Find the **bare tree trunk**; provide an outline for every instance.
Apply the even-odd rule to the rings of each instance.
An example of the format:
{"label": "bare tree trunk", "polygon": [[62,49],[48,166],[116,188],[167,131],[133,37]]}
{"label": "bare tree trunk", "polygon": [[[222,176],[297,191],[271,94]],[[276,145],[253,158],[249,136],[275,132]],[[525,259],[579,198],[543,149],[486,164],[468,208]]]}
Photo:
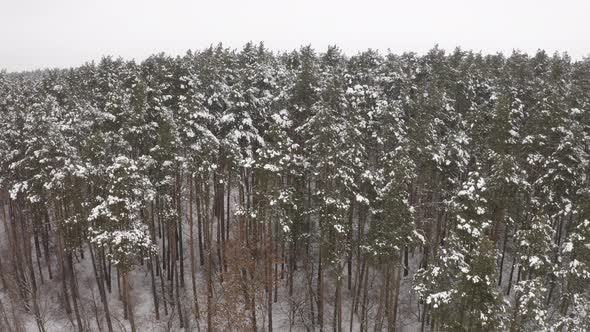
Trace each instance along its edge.
{"label": "bare tree trunk", "polygon": [[409,260],[408,253],[409,255],[409,250],[408,246],[405,246],[404,249],[404,262],[403,267],[404,265],[404,270],[403,275],[406,276],[409,274]]}
{"label": "bare tree trunk", "polygon": [[361,297],[361,293],[363,289],[363,281],[366,277],[366,271],[368,270],[367,267],[366,258],[363,257],[361,264],[359,280],[358,283],[356,291],[357,291],[356,296],[355,296],[357,300],[355,303],[353,310],[354,313],[358,313],[358,310],[359,300]]}
{"label": "bare tree trunk", "polygon": [[189,241],[190,257],[191,277],[193,297],[193,313],[197,322],[200,316],[199,309],[197,291],[195,275],[196,274],[195,257],[194,237],[193,224],[193,186],[192,175],[189,175],[189,213]]}
{"label": "bare tree trunk", "polygon": [[513,259],[509,276],[507,289],[506,294],[506,295],[510,295],[511,290],[512,286],[513,274],[514,274],[515,266],[517,265],[517,261],[518,255],[514,254],[513,255]]}
{"label": "bare tree trunk", "polygon": [[0,275],[1,287],[2,289],[7,288],[8,288],[8,284],[5,277],[5,273],[2,262],[2,258],[0,254]]}
{"label": "bare tree trunk", "polygon": [[133,308],[132,298],[130,294],[130,287],[128,279],[128,272],[124,270],[122,271],[123,287],[123,292],[125,300],[125,304],[124,304],[127,308],[129,323],[130,321],[131,330],[132,332],[136,332],[137,330],[135,322],[135,320]]}
{"label": "bare tree trunk", "polygon": [[255,305],[254,301],[250,299],[250,294],[248,286],[249,282],[248,277],[248,273],[246,269],[242,268],[240,272],[240,281],[246,310],[250,311],[250,315],[251,329],[253,331],[257,331]]}
{"label": "bare tree trunk", "polygon": [[341,296],[342,290],[341,292],[342,284],[342,280],[341,276],[337,276],[336,282],[335,299],[335,306],[334,313],[335,311],[334,320],[334,331],[341,332],[342,330],[342,294]]}
{"label": "bare tree trunk", "polygon": [[202,212],[200,194],[199,196],[200,189],[198,189],[200,185],[196,185],[197,187],[196,203],[197,215],[197,235],[198,239],[199,257],[200,264],[202,267],[205,263],[203,243],[202,226],[203,214]]}
{"label": "bare tree trunk", "polygon": [[[213,201],[212,205],[213,211],[213,219],[209,221],[211,222],[213,227],[213,220],[217,221],[214,226],[216,228],[215,230],[216,252],[217,260],[220,264],[220,272],[222,272],[221,245],[221,239],[220,235],[221,231],[220,229],[219,204],[219,185],[218,183],[219,179],[215,173],[213,176]],[[220,282],[223,283],[222,273],[220,275]],[[213,236],[213,229],[212,227],[212,231],[211,235]]]}
{"label": "bare tree trunk", "polygon": [[[314,276],[314,263],[308,252],[307,252],[304,259],[304,270],[305,276],[307,283],[307,294],[306,298],[308,299],[309,307],[309,318],[311,321],[312,326],[312,330],[315,330],[315,309],[314,305],[315,301],[315,295],[313,282]],[[295,255],[293,254],[294,248],[294,244],[291,242],[289,251],[291,257],[289,261],[289,279],[290,277],[289,287],[290,295],[289,295],[291,304],[290,313],[291,317],[295,318],[295,310],[294,305],[292,282],[293,284],[293,270],[291,261],[293,261]]]}
{"label": "bare tree trunk", "polygon": [[[362,283],[362,281],[360,281],[361,275],[361,268],[362,262],[361,264],[357,263],[356,266],[355,276],[355,280],[351,292],[351,303],[350,312],[349,331],[351,332],[353,331],[354,321],[354,317],[356,313],[356,309],[358,306],[358,298],[357,291]],[[359,258],[361,257],[357,257],[357,261]]]}
{"label": "bare tree trunk", "polygon": [[367,311],[368,313],[368,299],[369,277],[369,273],[368,264],[365,264],[365,269],[364,286],[363,288],[363,283],[361,283],[360,288],[364,290],[363,292],[363,296],[361,306],[360,329],[360,331],[364,331],[368,330]]}
{"label": "bare tree trunk", "polygon": [[205,241],[207,244],[206,275],[207,283],[207,331],[211,332],[215,330],[215,327],[213,321],[213,282],[212,278],[213,270],[212,272],[213,267],[212,263],[213,257],[211,241],[211,233],[212,224],[211,220],[212,216],[209,207],[209,192],[208,183],[206,183],[205,194],[204,198],[205,204],[205,213],[206,217],[204,219],[205,237]]}
{"label": "bare tree trunk", "polygon": [[[226,241],[229,240],[230,236],[230,212],[231,184],[231,169],[228,164],[228,175],[227,194],[227,198],[226,219],[226,236],[225,234]],[[225,266],[225,270],[227,271],[227,263]]]}
{"label": "bare tree trunk", "polygon": [[227,270],[226,258],[225,257],[226,253],[225,252],[226,248],[225,243],[226,243],[225,238],[225,206],[224,202],[225,194],[224,195],[225,185],[223,181],[219,186],[218,218],[219,226],[218,230],[220,233],[218,237],[221,239],[220,248],[221,254],[219,262],[220,266],[220,276],[223,276],[223,272]]}
{"label": "bare tree trunk", "polygon": [[348,251],[347,264],[347,289],[351,292],[352,286],[352,268],[353,250],[352,241],[353,243],[354,208],[354,199],[351,199],[349,210],[348,221],[349,225],[348,242],[350,246]]}
{"label": "bare tree trunk", "polygon": [[16,283],[18,286],[19,294],[25,305],[25,309],[29,311],[28,297],[27,290],[25,269],[23,266],[24,248],[21,252],[21,242],[24,246],[23,240],[19,240],[18,233],[17,216],[18,210],[14,202],[11,201],[9,202],[10,206],[10,220],[12,235],[12,252],[14,259],[15,275]]}
{"label": "bare tree trunk", "polygon": [[256,305],[256,292],[253,292],[251,300],[250,309],[251,307],[251,320],[253,331],[257,331],[257,324]]}
{"label": "bare tree trunk", "polygon": [[33,311],[35,318],[37,326],[40,332],[44,332],[45,330],[40,314],[40,311],[38,303],[37,286],[32,258],[32,249],[30,245],[30,235],[28,229],[26,225],[26,217],[21,213],[20,221],[21,227],[21,235],[23,243],[23,248],[25,252],[26,258],[26,262],[28,267],[30,279],[31,291],[31,299],[33,303]]}
{"label": "bare tree trunk", "polygon": [[[181,304],[181,296],[180,289],[182,281],[182,275],[178,273],[178,271],[175,271],[174,276],[175,274],[176,295],[177,311],[178,309],[180,327],[181,329],[185,327],[183,312]],[[178,235],[177,229],[175,226],[175,241],[178,242],[183,240],[179,239],[178,240],[179,233]],[[180,263],[181,269],[182,272],[183,261],[181,259]],[[173,267],[176,270],[177,268],[175,263]],[[176,253],[175,251],[175,256],[177,256]],[[179,283],[179,279],[180,277],[180,281]]]}
{"label": "bare tree trunk", "polygon": [[498,286],[501,286],[502,284],[503,272],[505,256],[507,246],[508,234],[508,226],[506,226],[505,229],[504,237],[503,241],[501,259],[499,265],[499,271]]}
{"label": "bare tree trunk", "polygon": [[78,326],[78,330],[81,332],[85,329],[84,328],[79,309],[78,304],[79,295],[78,292],[74,270],[72,254],[69,250],[67,256],[68,266],[70,278],[70,287],[72,291],[72,302]]}
{"label": "bare tree trunk", "polygon": [[162,214],[160,198],[156,195],[156,208],[157,212],[155,214],[158,218],[158,230],[159,236],[162,240],[162,249],[161,253],[162,257],[162,264],[160,264],[159,259],[159,255],[156,253],[155,255],[156,275],[159,276],[162,301],[164,308],[164,313],[166,317],[168,314],[168,302],[166,298],[166,290],[165,285],[164,274],[162,270],[165,266],[165,244],[164,246],[165,236],[164,231],[162,225]]}
{"label": "bare tree trunk", "polygon": [[[152,296],[154,304],[154,308],[156,317],[156,321],[160,319],[159,304],[159,300],[157,294],[157,290],[155,278],[154,263],[154,256],[158,257],[154,253],[150,253],[148,262],[147,262],[150,273],[151,282]],[[152,243],[156,243],[155,236],[155,220],[153,205],[152,201],[151,206],[149,219],[150,221],[149,226],[150,236]],[[156,267],[158,266],[158,262],[156,261]]]}
{"label": "bare tree trunk", "polygon": [[178,236],[176,223],[172,222],[169,226],[168,230],[170,253],[171,251],[169,260],[171,264],[170,267],[170,274],[171,282],[170,293],[171,301],[175,301],[177,308],[179,319],[179,323],[181,328],[185,327],[184,326],[182,310],[180,302],[180,298],[181,296],[179,288],[179,278],[178,267],[176,263],[177,259],[177,250]]}
{"label": "bare tree trunk", "polygon": [[397,270],[394,266],[394,270],[393,277],[395,278],[395,282],[394,297],[392,309],[393,313],[392,314],[392,324],[390,328],[390,331],[395,331],[396,329],[397,319],[399,304],[399,296],[401,288],[401,271],[398,267]]}
{"label": "bare tree trunk", "polygon": [[[276,261],[274,264],[274,303],[277,303],[278,299],[278,264]],[[274,228],[275,234],[278,238],[279,232],[279,226],[277,221],[275,220],[274,224]],[[278,244],[279,240],[275,241],[274,249],[275,255],[278,255],[279,250],[278,249]]]}
{"label": "bare tree trunk", "polygon": [[33,233],[35,249],[37,265],[39,273],[39,277],[42,285],[44,283],[44,279],[42,270],[41,263],[42,256],[40,247],[38,231],[39,225],[38,225],[33,224]]}
{"label": "bare tree trunk", "polygon": [[384,302],[386,302],[385,296],[385,292],[381,291],[380,293],[379,291],[379,297],[378,302],[377,313],[374,326],[374,330],[375,332],[379,332],[382,330],[383,316],[383,312]]}
{"label": "bare tree trunk", "polygon": [[104,278],[107,289],[110,294],[112,291],[111,281],[111,277],[110,262],[108,267],[107,269],[106,258],[104,248],[100,248],[99,251],[99,264],[102,264],[102,269],[104,272]]}
{"label": "bare tree trunk", "polygon": [[392,264],[387,264],[387,267],[385,275],[385,289],[383,290],[385,293],[385,317],[387,325],[387,331],[390,331],[392,327],[392,310],[393,302],[392,300],[394,296],[392,296],[393,285],[395,282],[394,277],[392,277],[392,269],[393,271]]}
{"label": "bare tree trunk", "polygon": [[67,286],[67,276],[65,264],[65,261],[63,257],[63,250],[61,238],[61,235],[58,234],[58,249],[57,251],[59,264],[60,266],[62,277],[62,287],[64,295],[64,299],[66,311],[67,315],[71,315],[72,311],[70,304],[68,291]]}
{"label": "bare tree trunk", "polygon": [[273,293],[272,274],[272,259],[273,253],[272,249],[273,247],[272,240],[273,242],[272,229],[272,225],[271,218],[268,218],[267,230],[268,236],[268,242],[265,248],[265,252],[267,260],[266,268],[267,284],[267,301],[268,321],[268,325],[269,331],[273,331],[272,308],[273,303],[272,298]]}
{"label": "bare tree trunk", "polygon": [[178,247],[177,254],[176,256],[179,261],[180,273],[179,277],[180,281],[180,287],[184,289],[184,256],[183,243],[182,220],[182,206],[181,202],[182,190],[182,175],[177,171],[176,191],[177,190],[176,200],[177,218],[179,227],[175,228],[176,236],[175,235],[176,241],[175,243]]}
{"label": "bare tree trunk", "polygon": [[109,332],[113,332],[112,321],[111,322],[110,312],[108,304],[108,300],[103,279],[103,273],[101,264],[96,262],[94,251],[91,243],[88,243],[90,253],[94,271],[95,277],[99,291],[100,298],[103,305],[103,309],[105,314],[105,318],[107,323],[107,327]]}
{"label": "bare tree trunk", "polygon": [[51,266],[50,254],[49,245],[49,223],[50,225],[49,212],[45,210],[44,218],[45,216],[45,223],[43,229],[42,236],[42,240],[44,248],[45,260],[47,265],[48,275],[50,280],[54,279],[53,278]]}
{"label": "bare tree trunk", "polygon": [[321,243],[320,245],[318,261],[318,275],[317,286],[318,318],[318,323],[320,327],[320,331],[323,331],[323,314],[324,310],[323,295],[323,275],[322,258],[322,254]]}

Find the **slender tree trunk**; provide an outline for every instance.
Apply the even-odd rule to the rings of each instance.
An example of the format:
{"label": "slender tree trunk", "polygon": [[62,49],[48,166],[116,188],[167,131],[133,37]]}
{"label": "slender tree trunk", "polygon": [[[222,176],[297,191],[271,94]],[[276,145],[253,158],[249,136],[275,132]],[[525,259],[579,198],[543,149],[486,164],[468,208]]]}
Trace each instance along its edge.
{"label": "slender tree trunk", "polygon": [[[307,277],[308,287],[308,293],[310,309],[310,314],[309,316],[311,320],[312,325],[312,329],[315,330],[315,309],[314,305],[315,295],[313,287],[314,267],[314,263],[308,252],[305,257],[305,272]],[[293,307],[291,311],[292,313],[292,317],[295,317],[295,310]],[[293,281],[291,277],[291,286]],[[290,270],[290,275],[292,276],[293,272],[292,274]],[[292,286],[291,289],[292,292]],[[292,298],[292,293],[291,296]]]}
{"label": "slender tree trunk", "polygon": [[[228,165],[228,178],[227,191],[227,195],[226,222],[226,236],[225,234],[226,241],[229,240],[230,236],[230,207],[231,201],[230,203],[231,193],[231,178],[232,180],[231,173],[231,169]],[[225,266],[225,270],[227,271],[227,263]]]}
{"label": "slender tree trunk", "polygon": [[323,275],[322,258],[322,254],[321,243],[320,246],[318,260],[318,270],[317,291],[318,313],[318,323],[320,327],[320,331],[323,331],[323,314],[324,310],[323,295]]}
{"label": "slender tree trunk", "polygon": [[385,274],[385,289],[383,290],[385,294],[385,318],[387,325],[388,332],[392,326],[392,311],[391,309],[393,304],[392,301],[393,297],[392,295],[394,280],[392,276],[392,264],[387,264],[387,268]]}
{"label": "slender tree trunk", "polygon": [[172,305],[176,304],[178,313],[180,327],[183,329],[184,325],[182,309],[180,303],[180,299],[181,295],[179,289],[179,280],[178,265],[176,264],[177,258],[177,243],[178,239],[177,226],[175,222],[173,222],[169,225],[168,229],[170,257],[169,260],[171,264],[170,267],[170,277],[171,281],[170,290],[170,297],[171,301],[176,301]]}
{"label": "slender tree trunk", "polygon": [[[512,286],[513,274],[514,274],[515,266],[517,265],[517,261],[518,255],[514,253],[513,254],[513,258],[510,272],[509,276],[507,289],[506,294],[506,295],[510,295],[511,290]],[[515,230],[515,235],[516,233],[516,228]]]}
{"label": "slender tree trunk", "polygon": [[357,300],[353,309],[353,313],[358,313],[358,307],[359,303],[358,299],[362,298],[361,297],[361,293],[363,289],[363,281],[366,277],[367,266],[366,262],[366,258],[363,257],[361,264],[360,274],[357,289],[356,288],[357,293],[355,297],[357,298]]}
{"label": "slender tree trunk", "polygon": [[199,309],[197,292],[196,279],[195,280],[196,271],[195,260],[196,262],[195,253],[194,239],[193,222],[193,184],[192,177],[193,176],[189,175],[189,237],[190,262],[191,272],[191,278],[193,297],[193,313],[197,322],[199,318]]}
{"label": "slender tree trunk", "polygon": [[409,272],[409,259],[408,255],[409,250],[408,246],[405,246],[404,249],[404,276],[408,276]]}
{"label": "slender tree trunk", "polygon": [[[176,279],[175,281],[176,289],[176,300],[177,308],[179,316],[179,325],[182,330],[185,326],[183,312],[181,304],[181,296],[180,289],[179,274],[177,271],[174,275]],[[176,265],[174,265],[173,269],[177,269]]]}
{"label": "slender tree trunk", "polygon": [[17,285],[18,285],[19,293],[25,305],[25,308],[28,312],[29,308],[26,280],[26,275],[25,268],[23,265],[24,249],[21,250],[21,242],[24,246],[24,241],[19,240],[18,234],[17,213],[19,212],[15,204],[17,203],[10,201],[10,220],[12,235],[12,253],[14,258],[15,264],[15,277]]}
{"label": "slender tree trunk", "polygon": [[180,287],[184,289],[184,254],[183,243],[182,220],[182,203],[181,205],[182,190],[181,186],[182,184],[182,175],[177,171],[177,188],[176,203],[177,213],[178,227],[175,229],[176,233],[176,242],[178,246],[177,257],[179,260],[180,276],[179,274],[180,283]]}
{"label": "slender tree trunk", "polygon": [[385,292],[380,290],[379,295],[378,304],[376,317],[374,325],[374,330],[375,332],[379,332],[382,330],[383,318],[384,304],[386,301],[385,296]]}
{"label": "slender tree trunk", "polygon": [[105,250],[103,249],[105,248],[100,248],[99,251],[99,264],[102,264],[102,269],[104,272],[104,278],[107,289],[109,293],[109,295],[112,291],[111,281],[111,277],[110,262],[108,267],[107,269]]}
{"label": "slender tree trunk", "polygon": [[31,290],[31,298],[33,305],[33,311],[35,318],[37,326],[40,332],[46,331],[41,318],[38,302],[37,285],[34,271],[34,267],[32,259],[32,249],[30,245],[30,235],[28,229],[26,225],[26,218],[21,214],[21,233],[23,244],[23,248],[25,252],[27,265],[28,267]]}
{"label": "slender tree trunk", "polygon": [[123,272],[122,270],[123,288],[123,295],[125,299],[124,304],[127,308],[128,317],[130,324],[131,330],[132,332],[136,332],[137,330],[135,322],[134,311],[133,306],[132,297],[130,293],[130,287],[128,279],[128,272],[124,270]]}
{"label": "slender tree trunk", "polygon": [[225,255],[226,246],[225,235],[225,206],[224,202],[225,194],[225,185],[222,181],[219,186],[219,200],[218,204],[219,208],[219,215],[218,219],[219,223],[219,227],[218,229],[220,233],[218,237],[221,239],[220,252],[221,250],[220,265],[220,276],[223,276],[224,271],[227,271],[227,267]]}
{"label": "slender tree trunk", "polygon": [[399,298],[401,287],[401,271],[398,267],[397,270],[394,266],[394,269],[393,278],[395,278],[394,295],[392,310],[392,323],[390,329],[390,331],[395,331],[396,329],[397,320],[399,304]]}
{"label": "slender tree trunk", "polygon": [[[272,265],[274,265],[274,303],[277,303],[278,299],[278,263],[276,262]],[[277,238],[279,234],[279,226],[277,221],[275,219],[274,226],[274,231]],[[278,255],[279,250],[278,249],[278,240],[274,240],[274,249],[275,255]]]}
{"label": "slender tree trunk", "polygon": [[363,288],[361,283],[361,287],[363,290],[363,296],[361,306],[360,329],[360,331],[364,331],[368,330],[368,321],[367,317],[368,307],[368,300],[369,278],[369,274],[368,265],[365,265],[365,277],[364,286]]}
{"label": "slender tree trunk", "polygon": [[102,267],[101,263],[96,261],[92,243],[88,243],[90,253],[94,271],[95,277],[99,291],[100,298],[102,303],[108,330],[109,332],[113,332],[112,321],[111,322],[110,312],[108,304],[108,299],[106,295],[105,285],[103,279],[103,274]]}
{"label": "slender tree trunk", "polygon": [[49,245],[49,226],[50,222],[49,213],[48,211],[45,211],[45,223],[43,229],[42,238],[44,249],[45,259],[47,267],[49,279],[52,280],[53,278],[51,266],[50,254]]}
{"label": "slender tree trunk", "polygon": [[197,236],[198,240],[199,256],[200,265],[203,266],[205,262],[204,253],[203,242],[202,229],[202,225],[203,215],[201,207],[201,201],[199,197],[199,194],[200,190],[197,191],[196,199],[197,219]]}
{"label": "slender tree trunk", "polygon": [[164,313],[166,317],[168,314],[168,303],[166,298],[166,294],[165,283],[163,273],[161,270],[162,266],[158,264],[158,257],[156,254],[156,266],[159,271],[160,285],[162,297],[162,301],[164,308]]}
{"label": "slender tree trunk", "polygon": [[67,286],[67,281],[68,275],[66,272],[65,261],[63,257],[63,250],[61,236],[58,232],[58,247],[57,254],[62,276],[62,286],[64,297],[64,301],[67,315],[71,315],[72,311],[70,304],[69,296]]}
{"label": "slender tree trunk", "polygon": [[272,269],[273,244],[272,227],[272,218],[268,218],[267,230],[268,236],[268,242],[265,247],[267,262],[266,266],[267,274],[266,272],[267,280],[267,301],[268,321],[268,325],[269,331],[273,331],[273,318],[272,316],[273,312],[272,307],[273,303],[272,298],[273,294]]}
{"label": "slender tree trunk", "polygon": [[[159,301],[157,293],[156,281],[155,280],[154,261],[155,255],[157,258],[157,253],[155,254],[150,252],[149,259],[147,263],[150,274],[152,294],[154,305],[156,320],[160,319],[159,305]],[[155,219],[153,205],[154,205],[152,201],[149,218],[150,221],[149,226],[150,236],[152,243],[156,243],[155,236]],[[156,267],[158,266],[158,262],[156,261]]]}
{"label": "slender tree trunk", "polygon": [[501,259],[499,265],[499,269],[498,286],[502,286],[503,273],[504,263],[506,250],[507,246],[508,236],[508,226],[506,226],[505,229],[504,237],[503,241]]}
{"label": "slender tree trunk", "polygon": [[[118,297],[120,301],[124,302],[125,300],[125,298],[122,293],[121,284],[121,279],[120,270],[121,269],[117,268],[117,285]],[[127,307],[128,306],[124,305],[124,319],[127,319],[127,310],[126,312]]]}
{"label": "slender tree trunk", "polygon": [[335,300],[334,331],[341,332],[342,330],[342,290],[341,292],[342,286],[342,280],[341,276],[337,276],[336,281]]}
{"label": "slender tree trunk", "polygon": [[72,255],[72,253],[68,251],[67,255],[68,267],[70,278],[70,286],[72,293],[72,302],[78,326],[78,330],[81,332],[84,330],[83,322],[82,321],[81,316],[78,305],[78,301],[79,297],[74,270]]}
{"label": "slender tree trunk", "polygon": [[250,313],[251,331],[257,331],[256,321],[255,304],[250,298],[250,292],[248,286],[249,282],[248,277],[248,273],[246,269],[242,268],[240,270],[240,281],[243,295],[244,299],[245,307]]}
{"label": "slender tree trunk", "polygon": [[42,256],[40,247],[38,231],[39,226],[37,225],[33,225],[33,232],[35,249],[37,265],[39,273],[39,276],[41,284],[43,284],[44,280],[41,263]]}
{"label": "slender tree trunk", "polygon": [[348,240],[349,246],[347,262],[347,287],[350,292],[352,289],[352,270],[353,250],[352,241],[353,243],[354,209],[354,198],[351,198],[351,203],[350,203],[348,219],[349,227]]}
{"label": "slender tree trunk", "polygon": [[212,224],[211,220],[212,216],[209,207],[209,192],[208,183],[206,183],[207,188],[205,188],[205,195],[204,199],[205,203],[205,212],[206,218],[203,219],[205,224],[204,226],[205,230],[205,241],[207,244],[206,274],[207,290],[207,331],[211,332],[215,330],[213,319],[213,282],[212,278],[213,270],[213,263],[212,265],[213,255],[211,242],[211,233]]}
{"label": "slender tree trunk", "polygon": [[147,263],[150,274],[151,283],[152,299],[153,297],[154,308],[156,319],[157,320],[161,319],[160,318],[159,309],[159,301],[158,299],[156,285],[154,269],[153,255],[150,255],[149,259]]}

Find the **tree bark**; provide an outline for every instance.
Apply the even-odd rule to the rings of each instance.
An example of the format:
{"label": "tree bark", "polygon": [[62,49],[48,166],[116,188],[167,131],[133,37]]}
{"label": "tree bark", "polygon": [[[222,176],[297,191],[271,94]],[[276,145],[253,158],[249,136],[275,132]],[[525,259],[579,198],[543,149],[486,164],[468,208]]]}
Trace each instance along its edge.
{"label": "tree bark", "polygon": [[189,187],[189,240],[190,260],[191,274],[191,278],[193,297],[193,313],[197,322],[199,318],[199,310],[197,290],[195,275],[196,273],[195,259],[196,261],[195,252],[194,240],[193,219],[193,182],[192,177],[193,176],[189,175],[188,183]]}
{"label": "tree bark", "polygon": [[135,322],[134,312],[132,300],[132,297],[130,293],[130,287],[128,279],[128,272],[124,270],[123,272],[122,270],[123,287],[123,291],[125,300],[125,306],[127,307],[128,317],[130,324],[131,330],[132,332],[136,332],[137,330]]}
{"label": "tree bark", "polygon": [[108,304],[108,299],[106,295],[105,284],[104,286],[102,266],[100,262],[96,263],[96,261],[92,243],[88,243],[90,253],[94,271],[95,277],[99,291],[99,293],[103,307],[106,323],[107,321],[107,327],[109,332],[113,332],[112,321],[111,322],[110,312]]}

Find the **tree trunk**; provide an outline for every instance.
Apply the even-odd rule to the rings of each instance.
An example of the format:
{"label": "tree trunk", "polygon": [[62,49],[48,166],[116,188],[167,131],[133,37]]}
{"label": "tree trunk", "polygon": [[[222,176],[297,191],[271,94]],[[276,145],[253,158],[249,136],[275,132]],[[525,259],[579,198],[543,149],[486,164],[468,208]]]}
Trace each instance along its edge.
{"label": "tree trunk", "polygon": [[52,280],[53,278],[51,266],[50,254],[49,245],[49,226],[50,222],[49,213],[46,209],[45,214],[45,224],[43,228],[42,237],[43,244],[44,248],[45,259],[47,267],[49,279]]}
{"label": "tree trunk", "polygon": [[130,287],[128,279],[128,272],[124,270],[123,272],[122,270],[123,288],[123,292],[125,300],[125,304],[127,308],[128,317],[130,324],[131,330],[132,332],[136,332],[137,330],[135,322],[134,312],[133,308],[132,297],[130,293]]}
{"label": "tree trunk", "polygon": [[79,331],[82,332],[84,329],[78,305],[78,301],[79,297],[76,281],[73,264],[72,253],[68,251],[67,255],[68,267],[70,278],[70,286],[72,293],[72,302],[74,309],[75,315],[77,322]]}
{"label": "tree trunk", "polygon": [[318,318],[318,323],[320,327],[320,331],[323,331],[323,314],[324,310],[323,295],[323,275],[322,260],[322,256],[321,243],[320,245],[318,261],[318,275],[317,286]]}
{"label": "tree trunk", "polygon": [[503,241],[501,259],[499,265],[499,269],[498,286],[502,286],[503,273],[504,263],[508,237],[508,226],[506,226]]}
{"label": "tree trunk", "polygon": [[211,332],[215,330],[215,327],[213,323],[213,282],[212,278],[213,270],[213,263],[212,265],[213,255],[211,242],[211,231],[212,225],[211,219],[212,217],[209,206],[209,191],[208,184],[206,184],[204,202],[205,200],[205,212],[206,218],[204,218],[205,237],[205,241],[207,245],[206,273],[207,291],[207,331]]}
{"label": "tree trunk", "polygon": [[[159,300],[157,294],[157,290],[155,278],[154,263],[154,253],[150,253],[148,263],[148,268],[150,273],[152,296],[154,304],[154,308],[156,317],[156,321],[160,319],[159,304]],[[151,204],[151,212],[149,218],[150,221],[149,226],[150,236],[152,243],[156,243],[155,236],[155,219],[153,207],[153,201]],[[156,267],[158,266],[158,262],[156,261]],[[145,217],[144,220],[145,223]]]}
{"label": "tree trunk", "polygon": [[200,264],[202,267],[205,263],[203,243],[202,228],[203,215],[201,207],[200,191],[200,185],[198,184],[196,185],[197,191],[196,198],[197,220],[197,235],[198,239],[199,257]]}
{"label": "tree trunk", "polygon": [[341,292],[342,284],[342,278],[338,275],[336,280],[335,301],[335,308],[334,313],[335,311],[334,320],[334,331],[339,332],[343,331],[342,330],[342,294],[341,296],[342,290]]}
{"label": "tree trunk", "polygon": [[190,260],[191,274],[191,278],[193,297],[193,313],[197,322],[199,318],[199,309],[197,291],[196,281],[195,276],[196,272],[195,259],[194,234],[193,227],[193,186],[192,175],[189,175],[189,239]]}
{"label": "tree trunk", "polygon": [[[35,318],[37,326],[40,332],[46,331],[41,318],[37,295],[37,285],[34,271],[34,267],[32,259],[32,249],[30,245],[30,235],[28,229],[26,225],[26,218],[21,214],[21,233],[23,244],[23,248],[25,252],[27,265],[29,271],[31,290],[31,299],[33,303],[33,311]],[[40,265],[39,270],[41,274]]]}
{"label": "tree trunk", "polygon": [[177,171],[177,183],[176,187],[177,193],[176,198],[177,220],[178,225],[175,229],[176,235],[176,243],[178,247],[177,254],[177,260],[179,260],[180,273],[179,277],[180,281],[180,287],[184,289],[184,256],[183,243],[182,220],[182,207],[181,200],[182,190],[181,186],[182,182],[182,175]]}
{"label": "tree trunk", "polygon": [[99,291],[100,298],[102,303],[108,330],[109,332],[113,332],[112,321],[111,322],[110,312],[108,304],[108,300],[103,279],[103,273],[101,264],[96,262],[95,254],[94,253],[93,246],[89,241],[88,245],[90,253],[94,271],[95,277]]}
{"label": "tree trunk", "polygon": [[349,227],[348,239],[349,247],[347,261],[347,287],[350,292],[352,289],[352,269],[353,249],[352,242],[353,242],[354,208],[354,202],[355,202],[354,198],[351,198],[351,203],[350,203],[348,219]]}
{"label": "tree trunk", "polygon": [[273,246],[272,241],[273,241],[272,230],[272,224],[271,219],[273,218],[268,218],[267,228],[268,238],[268,242],[265,247],[266,257],[267,264],[266,262],[267,290],[267,301],[268,321],[268,325],[269,331],[273,331],[272,307],[273,303],[272,298],[273,293],[272,270],[272,258],[273,254],[272,250]]}
{"label": "tree trunk", "polygon": [[368,299],[369,279],[369,275],[368,264],[366,264],[365,267],[365,277],[364,286],[363,288],[361,283],[361,287],[364,291],[363,292],[363,296],[361,306],[360,329],[360,331],[367,331],[368,329],[368,321],[367,317],[368,307]]}
{"label": "tree trunk", "polygon": [[392,309],[392,321],[389,330],[394,332],[396,329],[397,320],[399,304],[399,298],[401,287],[401,270],[394,267],[393,275],[392,277],[394,280],[394,295]]}
{"label": "tree trunk", "polygon": [[58,248],[57,252],[62,276],[62,287],[64,295],[64,299],[66,311],[67,315],[71,315],[72,310],[70,304],[68,291],[67,287],[67,283],[68,275],[66,271],[65,261],[63,255],[63,250],[61,238],[61,235],[58,234]]}

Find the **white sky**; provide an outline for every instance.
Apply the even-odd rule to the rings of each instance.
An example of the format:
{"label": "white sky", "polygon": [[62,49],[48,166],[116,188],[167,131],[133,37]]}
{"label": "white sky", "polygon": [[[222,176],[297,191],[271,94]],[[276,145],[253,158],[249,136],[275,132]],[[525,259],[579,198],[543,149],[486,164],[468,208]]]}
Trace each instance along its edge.
{"label": "white sky", "polygon": [[533,54],[539,47],[551,53],[566,51],[573,57],[578,59],[590,54],[590,0],[486,0],[390,0],[340,1],[304,0],[202,0],[0,0],[0,67],[12,71],[52,67],[71,67],[109,54],[140,60],[153,53],[183,54],[187,49],[201,49],[222,41],[227,47],[240,48],[248,41],[264,41],[267,47],[277,50],[290,50],[309,44],[321,51],[331,44],[338,44],[348,55],[370,48],[399,53],[405,51],[425,52],[436,44],[445,49],[452,50],[457,46],[487,53],[503,52],[509,53],[516,48]]}

